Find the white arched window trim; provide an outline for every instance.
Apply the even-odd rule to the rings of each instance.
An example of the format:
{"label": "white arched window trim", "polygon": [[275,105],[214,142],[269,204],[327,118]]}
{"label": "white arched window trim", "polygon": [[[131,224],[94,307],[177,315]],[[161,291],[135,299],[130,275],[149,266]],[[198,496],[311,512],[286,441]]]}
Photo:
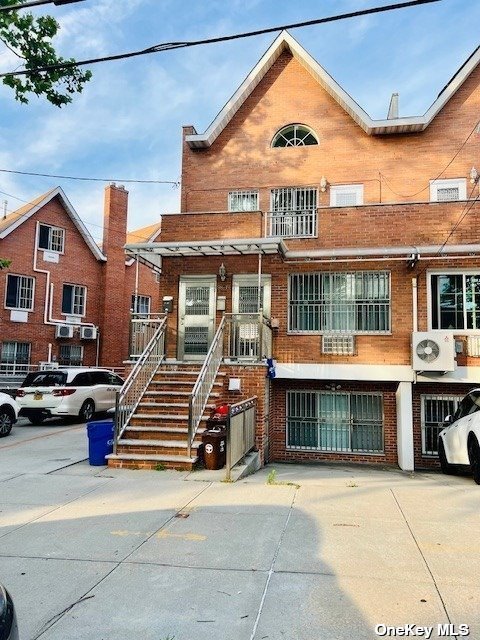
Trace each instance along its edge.
{"label": "white arched window trim", "polygon": [[274,135],[271,145],[272,148],[277,147],[304,146],[317,145],[319,144],[318,135],[309,127],[305,125],[296,123],[297,124],[290,124],[283,127]]}

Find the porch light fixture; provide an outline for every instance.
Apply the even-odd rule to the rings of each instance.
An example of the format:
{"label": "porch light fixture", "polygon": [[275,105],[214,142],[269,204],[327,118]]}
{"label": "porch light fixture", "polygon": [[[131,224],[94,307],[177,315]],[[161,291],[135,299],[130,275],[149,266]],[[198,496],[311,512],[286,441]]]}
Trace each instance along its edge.
{"label": "porch light fixture", "polygon": [[322,176],[320,180],[320,188],[321,192],[325,192],[327,188],[328,184],[327,180],[325,176]]}
{"label": "porch light fixture", "polygon": [[472,166],[472,167],[469,174],[470,176],[470,182],[471,184],[475,184],[477,183],[479,179],[479,175],[478,172],[474,166]]}
{"label": "porch light fixture", "polygon": [[221,265],[220,265],[218,273],[221,281],[223,282],[226,280],[227,274],[227,270],[223,262],[222,263]]}

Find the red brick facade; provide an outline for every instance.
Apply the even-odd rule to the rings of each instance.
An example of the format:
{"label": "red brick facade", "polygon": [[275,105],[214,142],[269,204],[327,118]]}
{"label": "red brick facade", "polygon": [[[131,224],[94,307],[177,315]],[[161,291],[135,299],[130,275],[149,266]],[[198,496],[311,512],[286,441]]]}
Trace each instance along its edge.
{"label": "red brick facade", "polygon": [[[70,216],[60,194],[55,196],[31,216],[25,215],[25,221],[0,241],[0,253],[2,258],[11,260],[11,267],[0,272],[0,293],[2,301],[0,308],[1,343],[17,342],[30,344],[29,364],[33,366],[48,359],[50,346],[52,359],[60,361],[60,345],[77,345],[83,347],[83,365],[95,366],[99,348],[99,365],[109,367],[121,367],[129,352],[129,318],[132,295],[135,291],[136,265],[126,266],[124,249],[127,219],[128,192],[120,187],[108,186],[105,193],[105,231],[103,249],[106,261],[95,255]],[[85,313],[79,321],[98,326],[98,340],[81,340],[78,327],[74,332],[74,338],[60,339],[55,337],[56,324],[66,321],[66,314],[62,314],[62,290],[65,283],[86,287]],[[34,277],[34,310],[28,312],[27,322],[12,322],[11,310],[5,306],[8,274]],[[64,251],[58,257],[58,263],[44,261],[42,250],[35,250],[38,222],[65,230]],[[159,290],[154,275],[148,267],[139,264],[138,294],[151,296],[151,311],[159,311]]]}
{"label": "red brick facade", "polygon": [[[447,251],[450,246],[479,243],[480,232],[479,186],[468,181],[470,168],[478,162],[478,133],[471,134],[477,121],[480,103],[480,67],[476,67],[424,131],[369,136],[293,55],[284,50],[209,147],[193,148],[185,137],[197,133],[192,126],[184,127],[181,214],[163,217],[162,242],[200,241],[266,237],[271,190],[284,187],[317,187],[317,233],[311,238],[284,238],[289,252],[325,251],[321,257],[293,259],[279,255],[262,257],[262,273],[271,275],[271,315],[279,325],[274,331],[273,354],[279,365],[312,366],[344,365],[351,368],[351,379],[345,379],[347,369],[327,369],[343,372],[340,381],[331,372],[326,378],[299,380],[284,373],[271,384],[268,437],[265,441],[265,453],[270,460],[335,461],[389,464],[400,462],[397,452],[399,428],[409,433],[408,419],[396,416],[400,379],[412,385],[413,447],[410,436],[411,462],[401,462],[402,468],[421,467],[436,467],[436,459],[422,454],[420,399],[421,394],[462,394],[475,384],[456,384],[454,375],[446,374],[451,383],[417,382],[410,368],[412,331],[416,328],[413,316],[414,278],[417,283],[417,331],[428,331],[432,312],[428,286],[431,271],[472,270],[478,274],[478,249],[456,253]],[[359,271],[387,271],[390,275],[390,326],[387,332],[355,335],[355,355],[347,356],[322,354],[320,332],[294,333],[288,327],[289,274],[299,274]],[[286,447],[286,391],[304,389],[323,390],[333,382],[347,392],[382,392],[384,413],[384,455],[291,450]],[[169,319],[168,356],[175,357],[177,350],[179,280],[184,275],[217,275],[223,262],[227,275],[224,281],[217,279],[216,296],[226,296],[226,313],[232,311],[232,276],[258,272],[257,255],[217,256],[164,258],[160,294],[174,297],[174,307]],[[312,128],[319,138],[319,145],[277,148],[270,146],[275,133],[290,123],[302,123]],[[469,201],[430,202],[430,180],[437,179],[464,179]],[[259,212],[228,213],[228,193],[237,190],[258,190]],[[363,185],[363,203],[355,206],[330,206],[330,190],[334,185]],[[457,357],[457,365],[465,375],[467,366],[480,375],[479,358],[467,356],[465,348]],[[430,250],[412,265],[407,259],[419,247],[440,246],[446,242],[442,257]],[[357,364],[379,371],[385,365],[385,377],[362,379]],[[454,336],[465,343],[464,331],[457,330]],[[347,258],[337,253],[344,248],[352,248]],[[325,190],[319,189],[322,175],[328,181]],[[388,252],[393,248],[405,248],[396,256]],[[223,312],[216,312],[217,326]],[[401,373],[395,379],[392,367]],[[241,379],[249,380],[246,370]]]}

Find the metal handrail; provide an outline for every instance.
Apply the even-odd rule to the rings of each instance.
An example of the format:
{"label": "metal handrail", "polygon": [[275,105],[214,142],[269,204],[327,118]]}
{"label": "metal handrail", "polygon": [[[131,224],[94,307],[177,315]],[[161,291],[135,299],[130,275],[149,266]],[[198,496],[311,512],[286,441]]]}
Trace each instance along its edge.
{"label": "metal handrail", "polygon": [[156,331],[143,352],[135,364],[121,389],[116,394],[115,414],[114,453],[116,453],[118,440],[121,438],[143,395],[157,371],[161,363],[165,357],[165,337],[167,318],[163,318]]}
{"label": "metal handrail", "polygon": [[166,313],[132,313],[130,325],[129,353],[130,359],[135,359],[139,358],[146,348],[159,326],[166,316]]}
{"label": "metal handrail", "polygon": [[[258,397],[254,396],[230,406],[227,421],[226,471],[226,480],[231,482],[231,470],[255,445],[255,436],[256,414]],[[241,433],[232,433],[232,425],[235,430],[240,429]]]}
{"label": "metal handrail", "polygon": [[272,331],[269,319],[264,316],[262,311],[258,313],[231,313],[225,314],[227,324],[226,331],[227,338],[226,357],[238,360],[250,360],[254,362],[260,362],[272,355]]}
{"label": "metal handrail", "polygon": [[188,448],[187,453],[190,458],[192,445],[216,377],[223,358],[224,329],[226,320],[223,316],[212,342],[189,398],[188,442]]}

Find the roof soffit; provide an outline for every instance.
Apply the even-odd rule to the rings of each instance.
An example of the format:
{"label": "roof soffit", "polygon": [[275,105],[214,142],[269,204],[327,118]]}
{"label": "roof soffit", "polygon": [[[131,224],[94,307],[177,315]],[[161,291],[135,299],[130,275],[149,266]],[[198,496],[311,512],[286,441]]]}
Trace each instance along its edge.
{"label": "roof soffit", "polygon": [[455,93],[480,62],[480,46],[461,66],[424,115],[391,119],[373,120],[337,82],[330,75],[287,31],[283,31],[275,40],[231,98],[225,105],[204,133],[187,135],[185,139],[191,148],[205,148],[211,146],[276,61],[284,51],[289,51],[299,62],[368,135],[376,135],[415,132],[424,130]]}

